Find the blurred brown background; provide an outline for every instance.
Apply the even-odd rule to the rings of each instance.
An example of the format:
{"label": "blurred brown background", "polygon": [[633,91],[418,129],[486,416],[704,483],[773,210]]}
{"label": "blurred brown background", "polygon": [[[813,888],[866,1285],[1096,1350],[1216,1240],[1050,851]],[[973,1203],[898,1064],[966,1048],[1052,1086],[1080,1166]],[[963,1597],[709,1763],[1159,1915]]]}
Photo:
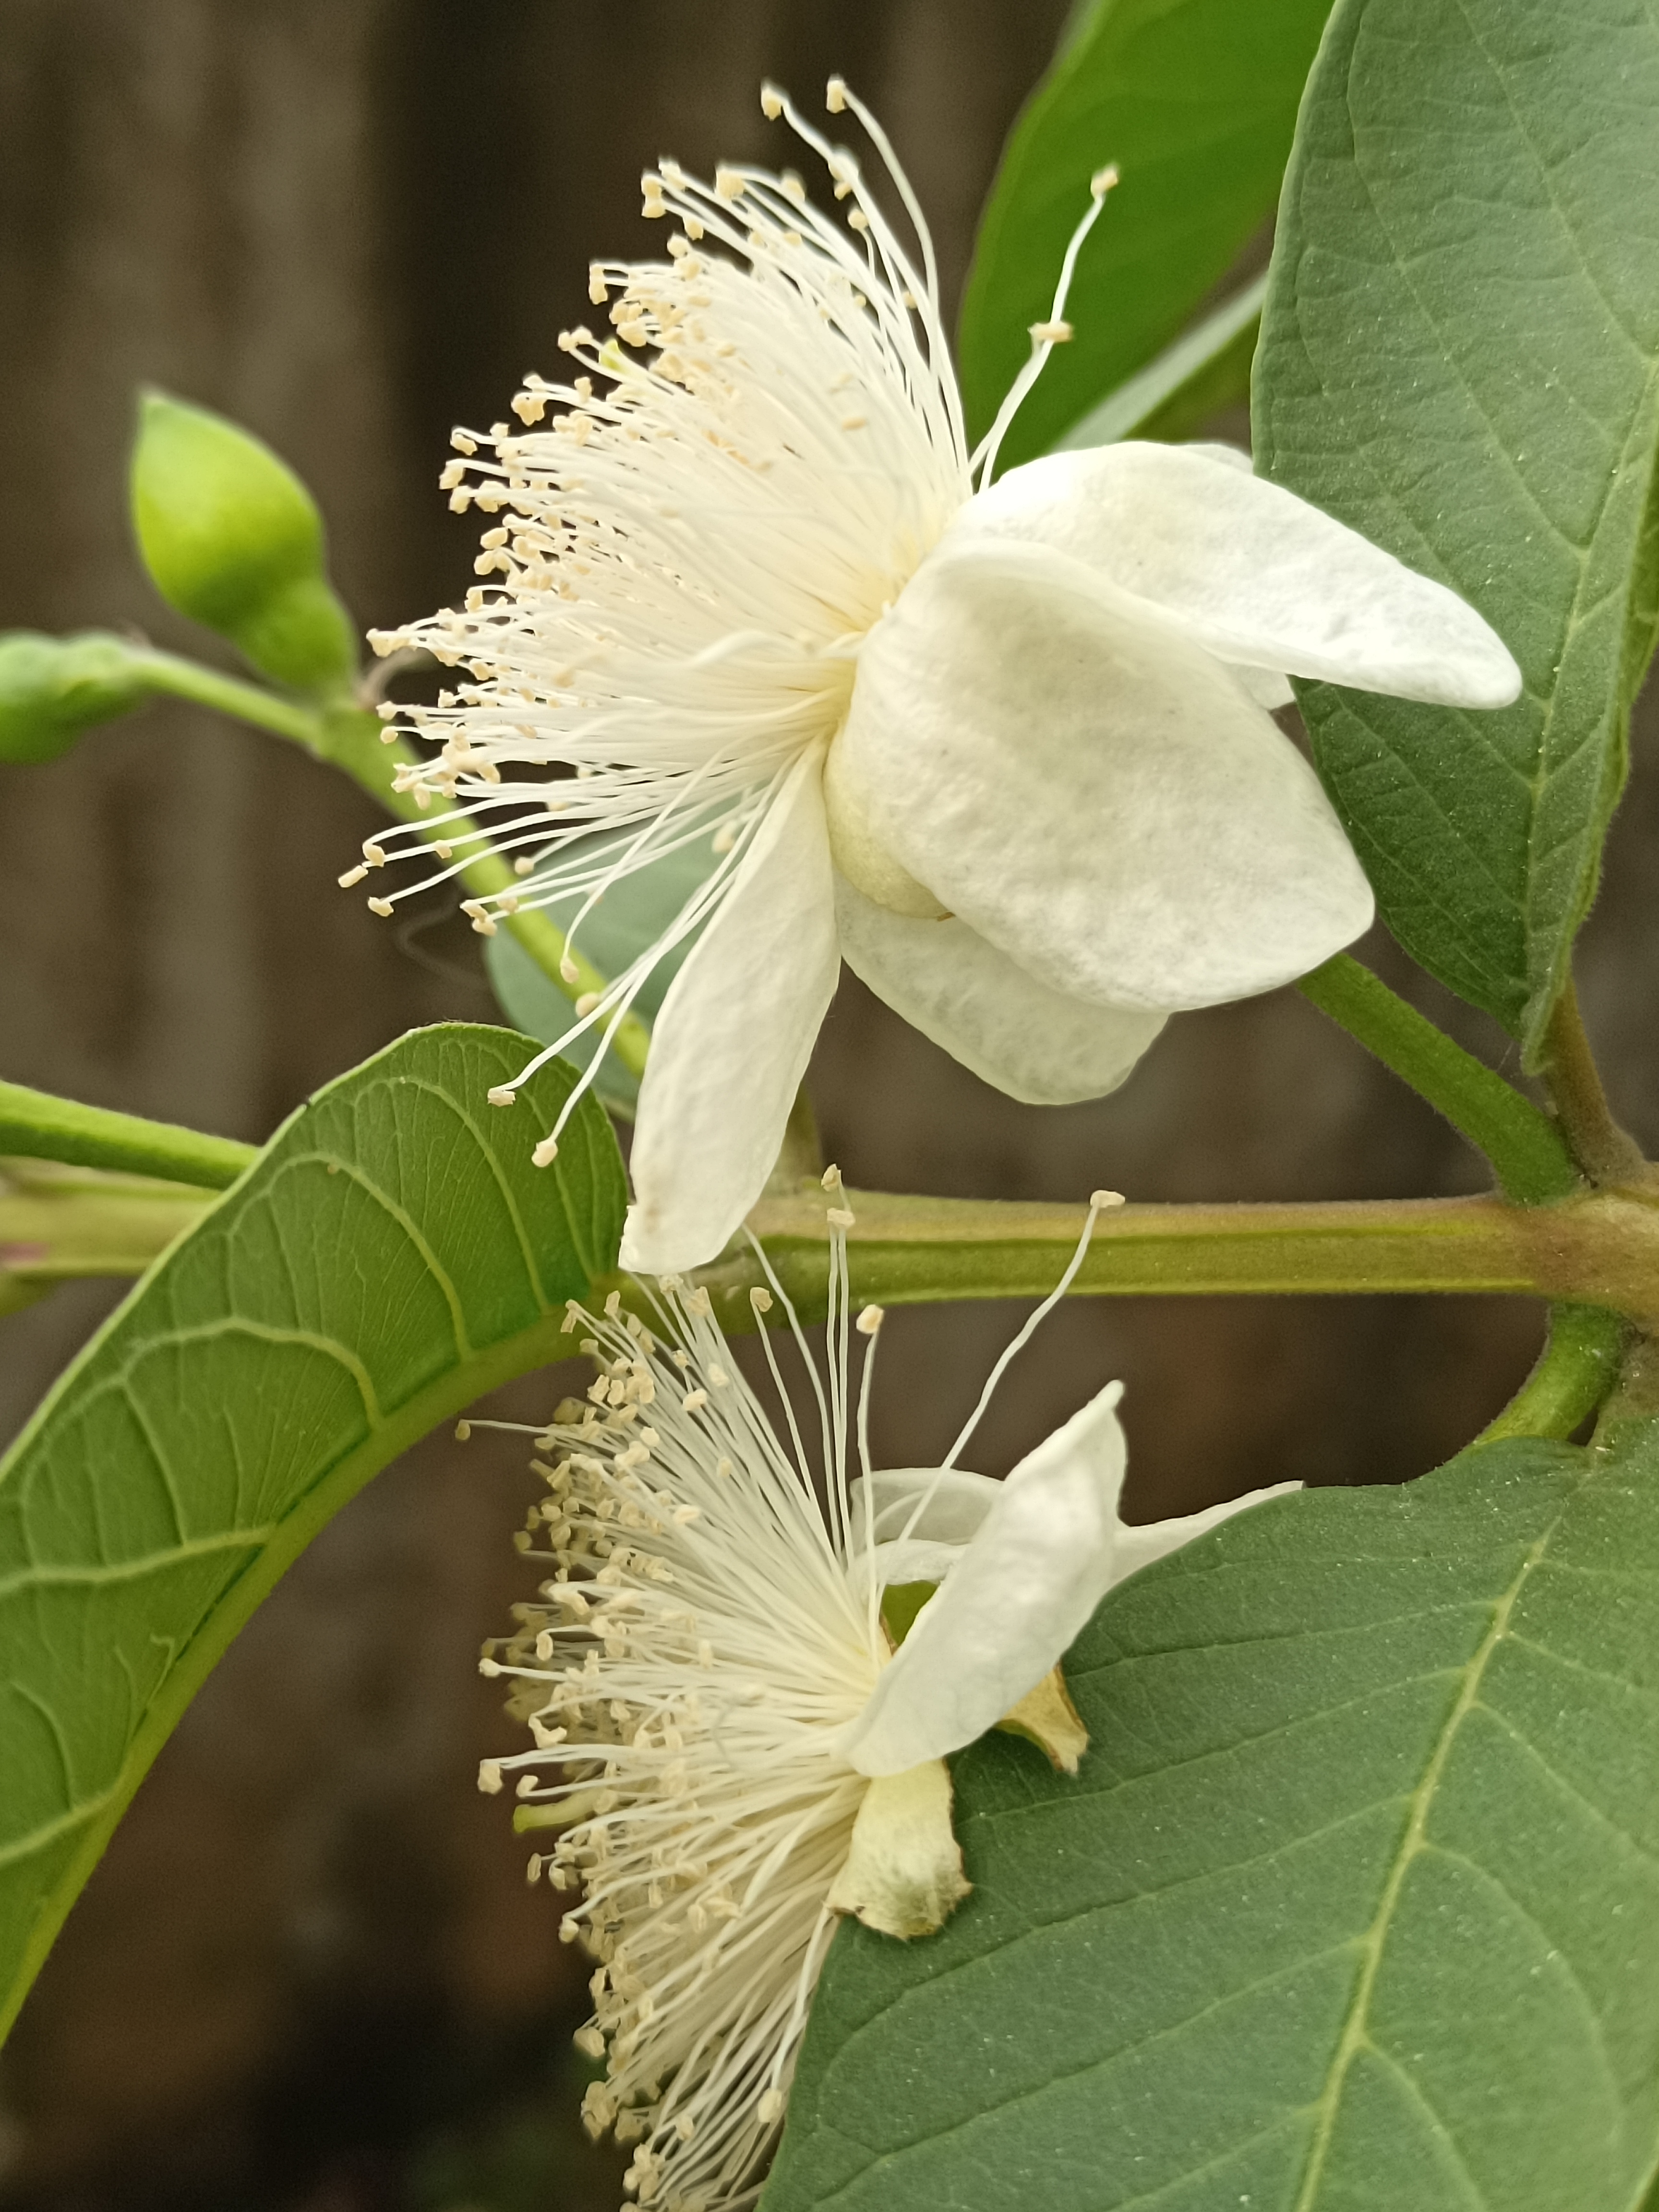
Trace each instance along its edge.
{"label": "blurred brown background", "polygon": [[[464,587],[468,539],[434,489],[451,422],[496,417],[524,370],[552,363],[556,330],[583,313],[588,255],[638,245],[636,176],[648,160],[765,155],[756,88],[769,74],[807,94],[839,68],[880,108],[930,211],[953,292],[1004,131],[1053,47],[1061,0],[0,0],[0,627],[131,623],[199,652],[141,580],[123,523],[123,468],[134,386],[150,380],[246,421],[293,460],[323,499],[338,579],[366,627],[428,608]],[[339,1518],[246,1632],[160,1761],[30,2001],[0,2074],[0,2203],[9,2212],[275,2206],[306,2212],[548,2212],[614,2202],[614,2169],[572,2130],[568,2033],[583,1993],[500,1806],[472,1794],[475,1762],[504,1732],[472,1659],[526,1580],[507,1540],[530,1492],[515,1450],[431,1440]],[[471,936],[435,912],[398,934],[334,887],[374,811],[355,791],[274,741],[175,707],[94,737],[52,767],[0,771],[0,1075],[256,1139],[316,1085],[417,1023],[493,1015]],[[854,1184],[1071,1199],[1104,1182],[1145,1200],[1411,1194],[1475,1188],[1477,1167],[1445,1128],[1292,994],[1178,1022],[1118,1098],[1060,1112],[1022,1109],[989,1092],[849,983],[823,1039],[812,1083],[828,1148]],[[980,1463],[999,1470],[1112,1372],[1127,1378],[1134,1512],[1149,1518],[1292,1475],[1319,1482],[1402,1480],[1455,1449],[1503,1400],[1533,1353],[1540,1317],[1521,1302],[1398,1300],[1078,1304],[1051,1322],[987,1424]],[[1659,797],[1638,739],[1637,773],[1583,961],[1586,1003],[1620,1109],[1659,1146],[1659,1039],[1653,1026]],[[879,1456],[914,1464],[947,1442],[1014,1316],[994,1308],[898,1316],[885,1353]],[[0,1429],[9,1435],[116,1292],[89,1285],[0,1323]],[[1367,953],[1432,1012],[1448,1006],[1382,942]],[[1504,1040],[1467,1014],[1458,1032],[1498,1060]]]}

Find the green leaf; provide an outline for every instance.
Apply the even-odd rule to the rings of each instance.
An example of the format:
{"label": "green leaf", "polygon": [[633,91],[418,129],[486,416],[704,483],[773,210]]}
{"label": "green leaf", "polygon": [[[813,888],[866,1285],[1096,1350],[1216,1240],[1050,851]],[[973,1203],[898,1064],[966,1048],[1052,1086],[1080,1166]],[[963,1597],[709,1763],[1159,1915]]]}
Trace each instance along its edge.
{"label": "green leaf", "polygon": [[89,727],[125,715],[148,702],[157,688],[145,651],[112,634],[88,631],[62,639],[29,631],[0,635],[0,762],[36,763],[62,756]]}
{"label": "green leaf", "polygon": [[1220,409],[1247,398],[1266,283],[1265,272],[1105,398],[1056,441],[1055,450],[1076,450],[1133,438],[1176,441],[1188,435]]}
{"label": "green leaf", "polygon": [[[583,953],[605,978],[618,977],[665,932],[717,862],[708,837],[700,837],[623,878],[610,888],[580,926],[579,940]],[[563,1056],[580,1068],[590,1064],[601,1031],[595,1028],[562,1043],[575,1018],[569,998],[521,945],[504,931],[485,940],[485,962],[495,994],[512,1021],[545,1044],[560,1043]],[[658,962],[634,1001],[633,1011],[647,1030],[701,931],[694,931]],[[613,1048],[606,1052],[593,1087],[611,1109],[631,1118],[637,1102],[640,1078],[619,1060]],[[605,831],[566,848],[564,858],[574,859],[626,844],[636,832]],[[553,900],[543,910],[562,932],[568,930],[582,902],[580,894]]]}
{"label": "green leaf", "polygon": [[1659,109],[1659,27],[1650,14],[1546,0],[1343,0],[1311,80],[1284,200],[1254,382],[1257,466],[1472,600],[1503,635],[1525,672],[1524,698],[1502,713],[1463,713],[1299,686],[1322,774],[1366,865],[1389,926],[1425,967],[1510,1029],[1533,1064],[1596,880],[1601,839],[1626,775],[1627,708],[1653,642],[1656,457],[1659,441],[1659,164],[1653,160],[1652,117]]}
{"label": "green leaf", "polygon": [[1121,176],[1081,255],[1066,313],[1076,335],[1055,350],[1001,447],[1004,467],[1039,454],[1175,337],[1273,209],[1289,153],[1297,105],[1330,3],[1327,0],[1101,0],[1068,41],[1015,126],[985,212],[963,310],[958,355],[972,435],[982,434],[1030,352],[1029,325],[1047,318],[1067,240],[1087,208],[1090,176],[1111,161]]}
{"label": "green leaf", "polygon": [[415,1033],[322,1091],[285,1125],[246,1176],[165,1256],[61,1380],[0,1470],[0,2029],[7,2025],[147,1766],[227,1644],[312,1536],[387,1461],[487,1389],[568,1352],[563,1304],[614,1265],[626,1192],[623,1168],[602,1111],[584,1100],[550,1170],[533,1169],[529,1149],[569,1092],[570,1071],[553,1064],[523,1088],[515,1109],[492,1109],[484,1095],[523,1066],[527,1041],[510,1032],[457,1025]]}
{"label": "green leaf", "polygon": [[210,411],[151,390],[141,395],[138,430],[131,460],[131,510],[141,555],[161,595],[181,613],[229,638],[253,666],[278,683],[310,694],[330,694],[350,686],[359,659],[354,625],[327,580],[321,516],[309,491],[287,464],[250,432]]}
{"label": "green leaf", "polygon": [[816,1999],[766,2211],[908,2212],[1626,2212],[1640,2201],[1659,2153],[1659,1433],[1644,1423],[1607,1451],[1526,1440],[1490,1445],[1407,1487],[1309,1492],[1265,1505],[1134,1577],[1109,1596],[1066,1662],[1068,1683],[1093,1741],[1076,1783],[1007,1738],[988,1739],[955,1762],[958,1828],[975,1892],[939,1936],[905,1947],[849,1923],[837,1934]]}

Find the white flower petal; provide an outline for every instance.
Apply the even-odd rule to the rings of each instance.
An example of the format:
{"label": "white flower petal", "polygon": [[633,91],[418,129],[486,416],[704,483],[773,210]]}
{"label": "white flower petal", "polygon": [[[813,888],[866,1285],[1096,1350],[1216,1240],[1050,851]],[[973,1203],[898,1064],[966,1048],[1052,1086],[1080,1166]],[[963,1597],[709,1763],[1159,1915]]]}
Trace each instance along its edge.
{"label": "white flower petal", "polygon": [[977,1075],[1012,1097],[1031,1103],[1056,1104],[1105,1095],[1121,1084],[1164,1025],[1163,1015],[1107,1006],[1062,994],[1032,976],[959,919],[920,920],[892,912],[869,899],[836,872],[836,911],[842,956],[856,974],[903,1018]]}
{"label": "white flower petal", "polygon": [[847,1857],[828,1893],[827,1905],[889,1935],[906,1941],[936,1930],[970,1889],[951,1822],[952,1788],[948,1771],[940,1760],[932,1760],[905,1772],[876,1778],[865,1793],[854,1824]]}
{"label": "white flower petal", "polygon": [[[880,1542],[908,1537],[959,1545],[971,1539],[1004,1487],[1000,1482],[968,1469],[921,1468],[876,1469],[868,1480],[874,1537]],[[853,1528],[863,1530],[865,1480],[861,1477],[851,1485]]]}
{"label": "white flower petal", "polygon": [[931,556],[866,642],[832,773],[905,867],[963,921],[1060,994],[1152,1013],[1212,1005],[1266,991],[1304,973],[1360,934],[1372,917],[1370,889],[1312,769],[1227,670],[1158,612],[1067,556],[1040,545],[990,538]]}
{"label": "white flower petal", "polygon": [[1231,665],[1234,675],[1253,702],[1270,713],[1294,704],[1295,694],[1287,677],[1277,671],[1255,668],[1236,663]]}
{"label": "white flower petal", "polygon": [[657,1020],[641,1091],[631,1167],[636,1200],[629,1212],[620,1256],[623,1267],[655,1275],[678,1272],[714,1259],[759,1195],[775,1162],[787,1117],[839,975],[831,873],[822,798],[820,754],[815,750],[798,762],[770,807],[735,881],[667,994]]}
{"label": "white flower petal", "polygon": [[866,1590],[872,1582],[883,1589],[913,1583],[940,1584],[959,1561],[966,1547],[961,1543],[910,1538],[878,1544],[869,1556],[867,1569],[856,1560],[851,1571],[860,1591]]}
{"label": "white flower petal", "polygon": [[991,1727],[1042,1679],[1080,1631],[1115,1577],[1117,1507],[1126,1463],[1124,1437],[1115,1410],[1122,1386],[1109,1385],[1020,1463],[1000,1486],[973,1540],[939,1591],[924,1607],[845,1741],[845,1753],[861,1772],[893,1774],[960,1747]]}
{"label": "white flower petal", "polygon": [[1501,639],[1465,601],[1285,489],[1253,475],[1217,449],[1130,441],[1045,458],[1011,471],[970,504],[945,541],[996,535],[1043,543],[1097,568],[1119,586],[1163,607],[1211,651],[1229,660],[1402,697],[1487,709],[1508,704],[1519,695],[1521,673]]}
{"label": "white flower petal", "polygon": [[1273,1498],[1299,1492],[1304,1486],[1297,1480],[1266,1486],[1199,1512],[1153,1523],[1121,1527],[1119,1536],[1117,1581],[1180,1548],[1240,1512]]}

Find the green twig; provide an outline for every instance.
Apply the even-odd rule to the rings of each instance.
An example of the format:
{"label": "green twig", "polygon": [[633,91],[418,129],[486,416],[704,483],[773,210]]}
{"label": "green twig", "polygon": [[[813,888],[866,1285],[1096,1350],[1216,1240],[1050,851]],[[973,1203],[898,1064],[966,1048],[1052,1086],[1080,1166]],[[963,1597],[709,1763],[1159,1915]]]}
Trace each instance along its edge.
{"label": "green twig", "polygon": [[[1127,1206],[1101,1217],[1073,1288],[1078,1296],[1480,1292],[1534,1295],[1558,1304],[1611,1307],[1640,1320],[1659,1314],[1659,1206],[1626,1193],[1588,1194],[1549,1207],[1515,1206],[1492,1195],[1452,1200],[1224,1206]],[[851,1193],[848,1262],[854,1297],[885,1304],[1042,1296],[1052,1290],[1077,1245],[1082,1208]],[[749,1225],[797,1307],[811,1316],[823,1312],[828,1232],[822,1193],[767,1195],[750,1213]],[[752,1327],[748,1293],[766,1279],[752,1252],[741,1249],[696,1273],[728,1331]]]}
{"label": "green twig", "polygon": [[148,651],[136,657],[137,664],[157,690],[223,713],[298,743],[314,752],[320,750],[320,723],[313,711],[255,684],[228,676],[179,656],[159,651]]}
{"label": "green twig", "polygon": [[[412,792],[394,788],[397,770],[416,757],[401,739],[392,738],[375,714],[349,702],[313,711],[253,685],[169,653],[147,653],[143,663],[157,689],[216,709],[295,742],[348,774],[395,817],[416,827],[428,842],[462,848],[475,838],[483,849],[458,871],[459,880],[472,896],[488,900],[514,890],[518,880],[504,861],[489,849],[483,835],[469,817],[452,814],[440,827],[426,818]],[[602,994],[608,982],[539,908],[501,914],[500,921],[559,990],[574,1001],[585,994]],[[622,1020],[610,1036],[610,1050],[636,1077],[643,1073],[650,1030],[631,1013]]]}
{"label": "green twig", "polygon": [[1546,1032],[1544,1077],[1566,1140],[1587,1177],[1603,1185],[1639,1181],[1648,1170],[1639,1147],[1614,1119],[1584,1030],[1573,984],[1570,980],[1553,1008]]}
{"label": "green twig", "polygon": [[182,1231],[194,1225],[216,1201],[196,1185],[98,1170],[34,1158],[0,1158],[0,1313],[4,1313],[68,1279],[131,1276],[143,1273]]}
{"label": "green twig", "polygon": [[1592,1307],[1559,1304],[1551,1310],[1547,1342],[1527,1380],[1503,1411],[1474,1441],[1484,1443],[1513,1437],[1569,1437],[1602,1404],[1618,1379],[1621,1358],[1630,1335],[1629,1325],[1614,1313]]}
{"label": "green twig", "polygon": [[1522,1205],[1537,1205],[1569,1196],[1582,1184],[1561,1129],[1508,1083],[1474,1058],[1350,956],[1340,953],[1298,981],[1298,990],[1425,1098],[1488,1160],[1504,1194]]}
{"label": "green twig", "polygon": [[20,1085],[0,1082],[0,1156],[47,1158],[75,1165],[152,1177],[218,1190],[229,1187],[257,1156],[255,1147],[231,1139],[58,1097]]}

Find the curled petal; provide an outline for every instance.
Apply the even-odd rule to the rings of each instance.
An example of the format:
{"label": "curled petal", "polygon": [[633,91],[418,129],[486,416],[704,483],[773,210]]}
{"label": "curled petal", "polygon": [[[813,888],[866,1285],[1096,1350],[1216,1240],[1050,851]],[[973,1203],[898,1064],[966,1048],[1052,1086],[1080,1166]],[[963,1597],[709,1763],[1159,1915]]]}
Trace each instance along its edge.
{"label": "curled petal", "polygon": [[1047,457],[1012,471],[972,502],[950,534],[965,542],[992,536],[1042,543],[1088,563],[1120,586],[1160,606],[1208,650],[1231,662],[1412,699],[1480,708],[1503,707],[1519,696],[1521,672],[1497,634],[1465,601],[1285,489],[1255,476],[1231,449],[1131,442]]}
{"label": "curled petal", "polygon": [[940,1760],[932,1760],[906,1772],[876,1778],[865,1793],[854,1824],[848,1854],[825,1900],[833,1910],[852,1915],[889,1936],[908,1940],[936,1930],[970,1889],[951,1819],[952,1789],[948,1771]]}
{"label": "curled petal", "polygon": [[1216,1004],[1268,990],[1307,971],[1361,933],[1372,916],[1370,887],[1312,769],[1227,670],[1159,612],[1068,556],[1036,544],[982,537],[973,544],[937,549],[865,643],[847,722],[836,740],[832,775],[905,869],[967,926],[1060,994],[1148,1014]]}
{"label": "curled petal", "polygon": [[848,1758],[864,1773],[890,1775],[961,1747],[1015,1711],[1050,1674],[1109,1588],[1247,1509],[1301,1488],[1295,1481],[1270,1486],[1197,1513],[1142,1526],[1125,1526],[1118,1514],[1127,1453],[1115,1410],[1122,1385],[1111,1383],[999,1482],[961,1470],[878,1470],[871,1486],[878,1570],[890,1583],[944,1577],[879,1680],[845,1743]]}
{"label": "curled petal", "polygon": [[658,1275],[687,1269],[714,1258],[759,1194],[775,1162],[788,1115],[839,975],[833,891],[821,787],[822,755],[815,750],[799,760],[769,809],[733,884],[671,988],[656,1023],[640,1097],[631,1168],[635,1193],[621,1245],[623,1267]]}
{"label": "curled petal", "polygon": [[[867,1480],[874,1539],[883,1542],[908,1538],[959,1545],[971,1540],[1004,1487],[1000,1481],[969,1470],[955,1468],[877,1469]],[[862,1530],[866,1481],[861,1477],[851,1486],[851,1524],[855,1530]]]}
{"label": "curled petal", "polygon": [[1126,1464],[1124,1437],[1115,1410],[1122,1388],[1114,1382],[1045,1441],[1010,1474],[945,1583],[923,1608],[846,1740],[846,1754],[862,1772],[894,1774],[958,1748],[991,1728],[1047,1674],[1077,1635],[1114,1579],[1118,1502]]}
{"label": "curled petal", "polygon": [[838,873],[835,889],[842,957],[857,975],[908,1022],[988,1083],[1026,1103],[1056,1104],[1105,1095],[1121,1084],[1164,1025],[1162,1014],[1114,1007],[1063,995],[1024,969],[960,919],[921,920],[890,911],[867,898]]}
{"label": "curled petal", "polygon": [[1297,1480],[1268,1486],[1195,1513],[1157,1522],[1119,1528],[1117,1580],[1124,1579],[1142,1567],[1179,1549],[1240,1512],[1272,1499],[1297,1492],[1304,1486]]}

